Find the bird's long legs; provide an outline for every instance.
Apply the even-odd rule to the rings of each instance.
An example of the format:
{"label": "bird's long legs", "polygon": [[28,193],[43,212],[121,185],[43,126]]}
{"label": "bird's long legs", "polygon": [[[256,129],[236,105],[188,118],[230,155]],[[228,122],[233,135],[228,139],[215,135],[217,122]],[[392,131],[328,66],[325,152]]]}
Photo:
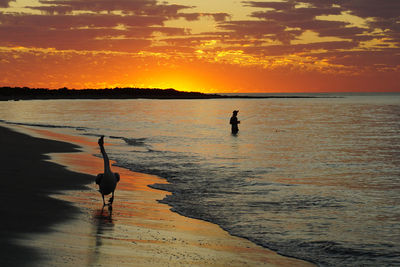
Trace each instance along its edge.
{"label": "bird's long legs", "polygon": [[105,205],[106,206],[104,195],[102,193],[103,205],[103,209]]}
{"label": "bird's long legs", "polygon": [[107,205],[109,205],[109,206],[112,205],[114,198],[114,192],[112,192],[112,195],[110,199],[109,198],[109,203],[107,204],[105,202],[105,198],[103,194],[102,195],[103,203],[103,207]]}
{"label": "bird's long legs", "polygon": [[114,192],[113,190],[111,198],[109,200],[109,205],[112,205],[114,198]]}

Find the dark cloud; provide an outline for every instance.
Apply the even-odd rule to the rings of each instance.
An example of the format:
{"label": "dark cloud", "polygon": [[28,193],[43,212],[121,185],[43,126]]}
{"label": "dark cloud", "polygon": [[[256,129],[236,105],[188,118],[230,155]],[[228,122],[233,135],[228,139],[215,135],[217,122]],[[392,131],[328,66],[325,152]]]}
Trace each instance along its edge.
{"label": "dark cloud", "polygon": [[220,22],[226,21],[230,16],[228,13],[180,13],[175,16],[177,18],[181,17],[186,19],[188,21],[195,21],[200,19],[200,18],[205,16],[212,17],[215,21]]}
{"label": "dark cloud", "polygon": [[386,49],[383,51],[358,51],[334,52],[330,51],[318,54],[314,54],[314,56],[323,59],[329,58],[330,63],[334,64],[338,64],[346,66],[354,66],[362,68],[362,67],[379,68],[387,67],[388,68],[396,68],[399,64],[400,60],[400,56],[397,49]]}
{"label": "dark cloud", "polygon": [[358,44],[350,41],[341,41],[339,42],[322,42],[305,44],[287,45],[277,45],[263,46],[259,46],[247,47],[243,50],[248,53],[260,55],[265,56],[281,56],[293,54],[300,53],[307,55],[314,55],[309,52],[322,49],[333,51],[333,50],[350,49],[355,48]]}
{"label": "dark cloud", "polygon": [[33,7],[39,10],[55,12],[59,13],[75,11],[80,11],[103,12],[122,11],[125,13],[130,13],[138,15],[151,15],[174,16],[182,9],[191,8],[191,6],[176,5],[158,4],[156,0],[138,0],[134,1],[128,0],[113,0],[111,1],[105,0],[54,0],[48,1],[42,0],[41,2],[44,6]]}
{"label": "dark cloud", "polygon": [[14,0],[0,0],[0,7],[9,7],[9,3],[13,1],[16,1]]}
{"label": "dark cloud", "polygon": [[343,9],[348,10],[354,15],[365,18],[369,17],[385,19],[398,18],[400,17],[400,1],[396,0],[340,0],[339,3]]}
{"label": "dark cloud", "polygon": [[218,26],[220,29],[225,30],[231,31],[236,34],[240,36],[249,36],[262,37],[266,35],[270,35],[277,34],[285,30],[285,26],[282,25],[276,22],[264,21],[257,21],[250,20],[246,21],[233,21],[222,23]]}
{"label": "dark cloud", "polygon": [[308,30],[316,32],[322,37],[338,37],[347,39],[351,39],[358,34],[361,34],[366,30],[358,27],[346,27],[348,23],[336,21],[308,20],[303,20],[287,22],[286,25],[277,20],[260,20],[258,21],[232,21],[220,24],[219,28],[227,31],[231,31],[233,37],[240,37],[245,38],[247,36],[272,40],[279,40],[284,44],[288,44],[292,41],[298,39],[304,32]]}
{"label": "dark cloud", "polygon": [[297,3],[301,3],[308,4],[313,8],[330,7],[331,7],[334,5],[339,5],[341,2],[346,1],[353,1],[351,0],[328,0],[330,1],[322,0],[300,0],[302,1],[296,0],[290,0],[288,1],[293,1]]}
{"label": "dark cloud", "polygon": [[253,36],[268,39],[273,41],[278,40],[285,45],[289,44],[293,41],[299,39],[302,34],[307,31],[314,31],[322,37],[332,36],[336,37],[340,37],[363,33],[363,30],[355,27],[347,28],[349,23],[334,21],[326,21],[318,20],[316,16],[331,15],[340,15],[343,10],[339,7],[333,7],[325,2],[321,2],[309,3],[312,8],[298,6],[302,2],[293,0],[284,2],[264,2],[246,1],[243,5],[259,8],[262,10],[251,13],[251,17],[259,19],[256,21],[237,21],[225,23],[220,25],[220,29],[232,31],[237,35],[248,36]]}
{"label": "dark cloud", "polygon": [[226,21],[231,16],[227,13],[207,13],[208,16],[212,16],[213,17],[215,21],[220,22]]}
{"label": "dark cloud", "polygon": [[[43,48],[52,47],[63,49],[70,45],[69,49],[91,49],[96,50],[100,49],[101,45],[105,45],[104,49],[109,49],[115,51],[132,51],[152,46],[153,36],[161,34],[167,36],[181,36],[189,33],[188,29],[183,28],[165,27],[167,20],[183,18],[189,21],[197,20],[205,16],[211,17],[218,22],[222,22],[228,19],[230,14],[221,12],[217,13],[183,13],[193,6],[172,4],[152,0],[66,0],[39,0],[42,5],[26,7],[35,10],[43,11],[41,15],[24,13],[0,13],[0,45],[21,45],[30,47],[34,46]],[[0,0],[2,5],[8,5],[8,1]]]}
{"label": "dark cloud", "polygon": [[[38,28],[34,29],[26,27],[13,27],[0,27],[0,35],[7,33],[8,37],[5,41],[3,38],[0,42],[0,46],[21,46],[30,47],[53,48],[64,50],[100,50],[123,51],[130,51],[128,52],[138,51],[150,45],[151,41],[141,37],[136,39],[134,35],[126,35],[119,38],[115,37],[121,32],[117,30],[87,30],[83,29],[79,30],[57,30],[49,31]],[[43,40],[47,40],[44,44]]]}
{"label": "dark cloud", "polygon": [[78,27],[114,27],[121,24],[129,26],[142,26],[144,27],[158,25],[163,25],[166,18],[154,16],[122,16],[116,15],[94,14],[85,14],[73,16],[71,15],[34,15],[22,14],[18,15],[10,14],[0,14],[1,26],[25,26],[35,28],[43,28],[51,30],[54,29],[70,29]]}
{"label": "dark cloud", "polygon": [[249,38],[258,38],[262,40],[270,40],[274,41],[277,40],[285,44],[289,44],[293,40],[300,36],[303,31],[302,30],[292,29],[288,30],[286,26],[279,23],[275,21],[266,21],[260,20],[256,21],[252,20],[246,21],[230,21],[223,23],[219,24],[218,28],[225,31],[229,31],[230,37],[239,40]]}
{"label": "dark cloud", "polygon": [[[338,7],[334,7],[326,5],[323,7],[319,1],[317,7],[307,8],[296,8],[296,1],[292,1],[288,2],[281,2],[277,3],[269,2],[264,3],[256,2],[246,2],[255,7],[275,8],[273,10],[253,12],[252,16],[261,20],[281,26],[280,32],[270,32],[276,36],[276,39],[286,43],[296,39],[304,32],[308,30],[314,31],[322,37],[332,36],[333,37],[342,37],[362,33],[363,29],[354,27],[350,28],[345,27],[351,23],[323,20],[318,20],[316,16],[329,15],[341,15],[342,9]],[[287,32],[291,28],[299,29],[295,32]]]}
{"label": "dark cloud", "polygon": [[183,13],[185,14],[180,14],[180,17],[184,18],[188,21],[193,21],[200,20],[198,19],[202,16],[201,15],[200,13]]}
{"label": "dark cloud", "polygon": [[313,20],[316,16],[331,15],[340,15],[343,9],[339,8],[328,7],[324,8],[294,8],[286,10],[282,10],[276,11],[277,10],[261,12],[254,12],[252,16],[269,20],[275,20],[284,22],[288,22],[308,20]]}
{"label": "dark cloud", "polygon": [[32,9],[43,11],[52,14],[72,14],[73,11],[81,11],[98,13],[103,12],[114,12],[119,11],[127,15],[152,16],[158,16],[166,19],[177,18],[184,18],[190,21],[197,20],[202,16],[211,16],[217,21],[223,21],[230,16],[229,14],[220,12],[221,13],[193,13],[181,12],[184,10],[193,8],[193,6],[172,4],[168,4],[164,3],[160,4],[155,0],[138,0],[134,1],[130,0],[74,0],[56,0],[46,1],[42,0],[41,2],[44,6],[29,7]]}
{"label": "dark cloud", "polygon": [[243,2],[245,6],[257,7],[258,8],[271,8],[277,10],[289,10],[294,8],[295,7],[295,3],[294,1],[286,2],[261,2],[249,1],[245,1]]}
{"label": "dark cloud", "polygon": [[[289,24],[294,25],[305,21],[312,22],[310,21],[317,22],[316,17],[323,15],[339,15],[345,12],[364,18],[374,18],[375,23],[383,23],[384,20],[388,25],[397,24],[400,18],[400,1],[396,0],[334,0],[330,1],[322,0],[289,0],[285,2],[261,2],[247,1],[243,3],[249,6],[261,8],[269,8],[265,11],[254,12],[253,16],[261,19],[277,21],[285,25]],[[296,8],[297,4],[307,4],[311,7],[306,7]]]}
{"label": "dark cloud", "polygon": [[171,38],[163,39],[164,42],[172,46],[191,47],[196,47],[203,44],[208,41],[216,40],[220,40],[223,38],[222,37],[217,35],[215,36],[193,36],[177,38]]}
{"label": "dark cloud", "polygon": [[[67,15],[26,15],[0,14],[0,36],[5,36],[0,39],[0,45],[7,46],[20,46],[64,49],[87,50],[100,50],[107,49],[115,51],[137,51],[151,45],[151,37],[156,33],[161,33],[169,36],[186,34],[183,28],[162,27],[165,18],[152,16],[126,16],[95,14],[86,14],[77,16]],[[124,27],[118,28],[119,25],[124,25]]]}
{"label": "dark cloud", "polygon": [[[393,47],[393,42],[400,46],[400,1],[396,0],[334,0],[330,1],[322,0],[289,0],[281,2],[272,2],[244,1],[243,5],[261,9],[252,13],[251,16],[259,21],[233,21],[220,24],[221,29],[229,31],[237,40],[244,39],[248,36],[267,40],[278,40],[283,43],[274,47],[260,48],[256,47],[248,48],[246,52],[257,53],[261,51],[265,54],[272,51],[276,54],[296,53],[317,47],[327,50],[346,49],[350,50],[357,47],[362,42],[380,38],[380,44],[376,44],[377,49],[384,49]],[[330,42],[323,42],[316,40],[312,44],[287,46],[300,38],[307,31],[315,32],[320,37],[331,37],[340,38],[344,41]],[[366,24],[362,27],[355,26],[349,21],[338,21],[334,19],[329,20],[329,15],[342,15],[349,14],[366,19]],[[324,21],[319,16],[325,16]]]}
{"label": "dark cloud", "polygon": [[[163,27],[167,19],[180,17],[179,11],[191,7],[180,5],[159,4],[154,0],[139,0],[135,1],[121,0],[106,1],[102,0],[55,0],[47,1],[41,0],[42,6],[30,7],[31,9],[43,11],[42,15],[36,15],[24,13],[0,13],[0,45],[7,46],[20,46],[65,49],[88,50],[136,51],[152,46],[152,37],[158,33],[168,36],[185,35],[187,31],[183,28]],[[81,11],[76,15],[74,11]]]}
{"label": "dark cloud", "polygon": [[394,32],[399,33],[400,9],[400,1],[396,0],[335,0],[331,2],[322,0],[302,0],[302,2],[321,7],[327,7],[332,4],[337,4],[342,11],[342,13],[346,13],[366,19],[368,18],[370,19],[368,25],[372,31],[377,28],[380,29],[387,30],[392,32],[388,34],[393,34]]}
{"label": "dark cloud", "polygon": [[342,28],[328,27],[330,28],[320,29],[318,32],[321,37],[337,37],[347,39],[347,38],[351,39],[356,40],[358,39],[356,35],[361,34],[365,31],[363,28],[355,27],[348,27]]}

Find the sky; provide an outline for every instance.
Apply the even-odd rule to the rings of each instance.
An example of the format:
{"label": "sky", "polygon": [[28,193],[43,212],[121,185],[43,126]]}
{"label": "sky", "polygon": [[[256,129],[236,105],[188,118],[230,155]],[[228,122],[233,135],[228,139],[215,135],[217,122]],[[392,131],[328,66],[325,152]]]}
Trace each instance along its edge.
{"label": "sky", "polygon": [[400,0],[273,0],[251,1],[221,0],[166,0],[0,0],[0,86],[24,86],[36,88],[103,88],[126,87],[155,88],[174,88],[178,90],[210,93],[245,92],[400,92]]}

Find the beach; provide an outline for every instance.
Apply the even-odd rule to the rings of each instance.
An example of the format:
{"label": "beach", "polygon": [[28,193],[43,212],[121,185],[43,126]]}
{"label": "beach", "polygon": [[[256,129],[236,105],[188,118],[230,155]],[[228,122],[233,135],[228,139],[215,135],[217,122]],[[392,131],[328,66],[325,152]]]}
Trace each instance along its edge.
{"label": "beach", "polygon": [[156,183],[161,184],[167,182],[156,176],[132,172],[126,169],[113,166],[113,171],[120,172],[121,180],[117,188],[112,214],[106,209],[102,210],[101,196],[93,182],[96,174],[102,171],[102,159],[92,154],[98,154],[96,137],[75,137],[46,130],[15,126],[16,131],[0,126],[1,153],[3,185],[1,190],[1,211],[4,218],[1,222],[2,239],[1,244],[2,265],[9,266],[198,266],[313,266],[309,263],[298,259],[285,257],[242,238],[232,236],[215,224],[185,217],[171,211],[169,206],[158,202],[163,199],[168,192],[153,189],[147,186]]}
{"label": "beach", "polygon": [[52,152],[72,152],[77,151],[77,146],[70,144],[49,140],[35,138],[0,127],[1,158],[2,166],[1,171],[2,183],[0,196],[1,204],[1,213],[4,219],[1,220],[1,259],[4,266],[17,266],[30,265],[30,262],[40,259],[40,253],[34,248],[29,248],[17,245],[12,241],[16,238],[20,238],[30,233],[43,233],[50,232],[50,226],[69,219],[77,212],[77,208],[62,201],[50,198],[49,195],[62,190],[83,188],[92,178],[88,175],[70,172],[59,165],[46,161],[50,158],[44,154]]}

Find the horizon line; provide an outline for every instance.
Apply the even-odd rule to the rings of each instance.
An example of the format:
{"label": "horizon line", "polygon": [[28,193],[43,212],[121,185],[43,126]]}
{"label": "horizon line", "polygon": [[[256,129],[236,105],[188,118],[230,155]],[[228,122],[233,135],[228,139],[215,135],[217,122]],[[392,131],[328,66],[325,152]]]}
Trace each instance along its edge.
{"label": "horizon line", "polygon": [[385,91],[281,91],[257,92],[215,92],[209,93],[200,91],[190,91],[180,90],[170,87],[171,88],[143,87],[118,87],[120,86],[114,87],[92,88],[69,88],[65,86],[64,87],[56,88],[33,87],[23,86],[0,86],[0,88],[26,88],[32,90],[44,89],[47,90],[103,90],[126,89],[151,90],[174,90],[178,92],[191,93],[197,93],[209,95],[222,94],[238,94],[242,95],[247,94],[370,94],[393,93],[400,93],[400,91],[389,91],[391,90]]}

